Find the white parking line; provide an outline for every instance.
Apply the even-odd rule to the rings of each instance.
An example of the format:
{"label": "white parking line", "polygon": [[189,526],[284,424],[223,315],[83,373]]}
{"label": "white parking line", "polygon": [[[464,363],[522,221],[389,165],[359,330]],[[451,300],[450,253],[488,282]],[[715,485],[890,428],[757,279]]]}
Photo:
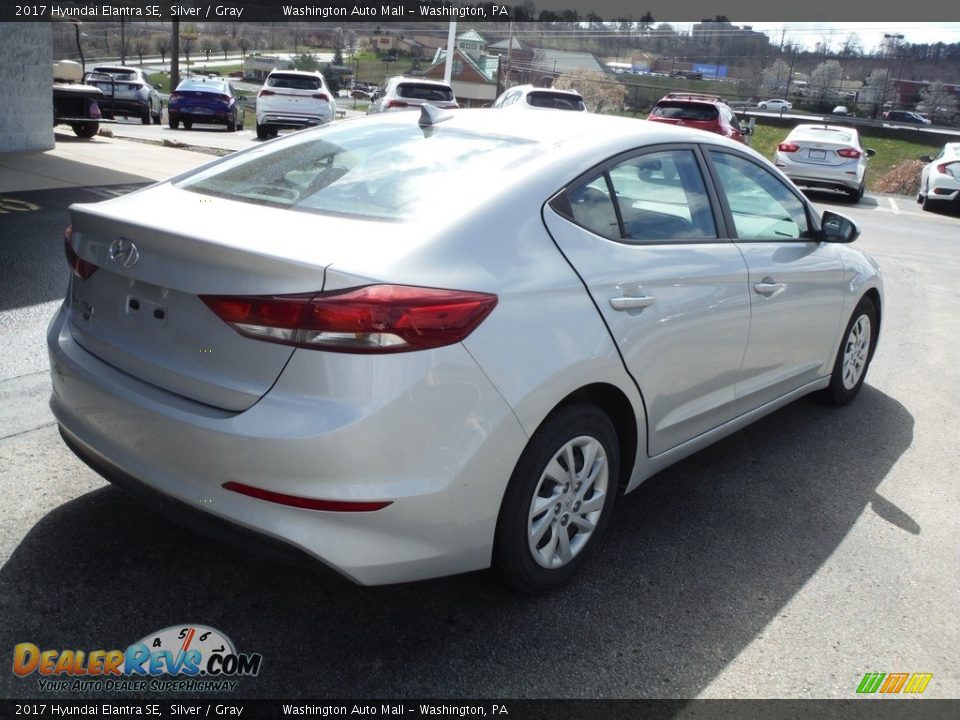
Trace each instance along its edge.
{"label": "white parking line", "polygon": [[890,205],[895,215],[896,214],[897,215],[901,214],[899,209],[894,198],[887,198]]}

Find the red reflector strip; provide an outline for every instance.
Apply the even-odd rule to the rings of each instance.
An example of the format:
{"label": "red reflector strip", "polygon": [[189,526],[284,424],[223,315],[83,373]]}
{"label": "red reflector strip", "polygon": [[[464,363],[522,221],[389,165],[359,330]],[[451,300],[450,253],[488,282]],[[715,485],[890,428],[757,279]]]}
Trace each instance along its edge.
{"label": "red reflector strip", "polygon": [[222,485],[223,488],[252,498],[303,509],[332,512],[371,512],[379,510],[391,505],[391,501],[364,502],[356,501],[338,501],[307,498],[274,492],[232,481],[228,481]]}

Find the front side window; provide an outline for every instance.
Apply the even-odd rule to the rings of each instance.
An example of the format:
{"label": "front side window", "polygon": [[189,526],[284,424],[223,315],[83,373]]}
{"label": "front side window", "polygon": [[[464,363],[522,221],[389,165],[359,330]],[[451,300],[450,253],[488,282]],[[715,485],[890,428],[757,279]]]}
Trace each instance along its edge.
{"label": "front side window", "polygon": [[804,203],[785,186],[773,173],[757,164],[739,156],[710,150],[710,154],[716,169],[717,179],[727,199],[739,240],[790,240],[814,237],[808,222]]}

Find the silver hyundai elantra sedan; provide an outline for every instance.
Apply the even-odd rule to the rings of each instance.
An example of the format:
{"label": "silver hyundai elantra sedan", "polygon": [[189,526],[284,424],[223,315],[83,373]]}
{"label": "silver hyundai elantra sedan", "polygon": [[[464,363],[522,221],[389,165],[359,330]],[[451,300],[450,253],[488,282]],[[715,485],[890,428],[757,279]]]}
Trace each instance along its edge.
{"label": "silver hyundai elantra sedan", "polygon": [[121,198],[71,207],[65,250],[73,270],[66,298],[49,329],[53,410],[68,447],[104,477],[203,531],[250,540],[259,551],[279,546],[320,561],[360,584],[394,583],[494,567],[513,588],[542,593],[569,579],[588,557],[609,522],[617,494],[631,491],[653,473],[814,390],[834,404],[847,403],[859,392],[877,341],[882,314],[882,284],[877,264],[850,244],[860,232],[850,220],[828,210],[820,216],[784,175],[752,150],[714,134],[637,120],[580,113],[502,113],[489,110],[443,111],[427,106],[418,113],[398,113],[342,122],[281,137]]}

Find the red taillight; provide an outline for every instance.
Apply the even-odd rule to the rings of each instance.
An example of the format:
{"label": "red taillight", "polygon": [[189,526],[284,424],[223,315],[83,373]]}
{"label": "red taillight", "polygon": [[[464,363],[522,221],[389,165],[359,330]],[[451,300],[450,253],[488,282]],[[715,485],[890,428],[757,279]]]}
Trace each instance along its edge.
{"label": "red taillight", "polygon": [[269,90],[267,89],[263,89],[258,93],[258,97],[262,97],[276,95],[275,91]]}
{"label": "red taillight", "polygon": [[949,162],[941,163],[936,168],[939,173],[944,174],[953,174],[949,167],[954,166],[960,165],[960,161],[951,161]]}
{"label": "red taillight", "polygon": [[385,353],[410,351],[444,346],[463,341],[497,305],[498,296],[485,293],[391,285],[373,285],[326,293],[267,297],[199,296],[210,309],[243,336],[304,348],[353,353]]}
{"label": "red taillight", "polygon": [[228,95],[222,94],[217,94],[214,96],[216,100],[229,103],[231,99],[232,98]]}
{"label": "red taillight", "polygon": [[232,481],[223,484],[222,488],[261,500],[304,509],[334,512],[370,512],[382,509],[393,503],[389,501],[376,501],[372,502],[356,501],[338,501],[314,499],[274,492]]}
{"label": "red taillight", "polygon": [[87,279],[98,269],[96,265],[80,258],[73,249],[71,244],[72,238],[72,226],[68,225],[65,230],[64,238],[66,258],[75,276],[83,280]]}
{"label": "red taillight", "polygon": [[394,108],[400,108],[411,107],[411,105],[406,102],[398,100],[391,100],[387,102],[386,107],[387,109]]}
{"label": "red taillight", "polygon": [[798,145],[791,143],[784,142],[778,145],[778,151],[786,153],[792,153],[797,151],[800,149]]}
{"label": "red taillight", "polygon": [[862,154],[860,151],[853,148],[843,148],[837,151],[837,153],[840,157],[851,159],[856,159],[860,158]]}
{"label": "red taillight", "polygon": [[314,93],[310,96],[315,99],[318,99],[329,102],[329,98],[330,99],[328,95],[324,93]]}
{"label": "red taillight", "polygon": [[179,99],[183,95],[175,91],[171,92],[169,96],[169,100]]}

